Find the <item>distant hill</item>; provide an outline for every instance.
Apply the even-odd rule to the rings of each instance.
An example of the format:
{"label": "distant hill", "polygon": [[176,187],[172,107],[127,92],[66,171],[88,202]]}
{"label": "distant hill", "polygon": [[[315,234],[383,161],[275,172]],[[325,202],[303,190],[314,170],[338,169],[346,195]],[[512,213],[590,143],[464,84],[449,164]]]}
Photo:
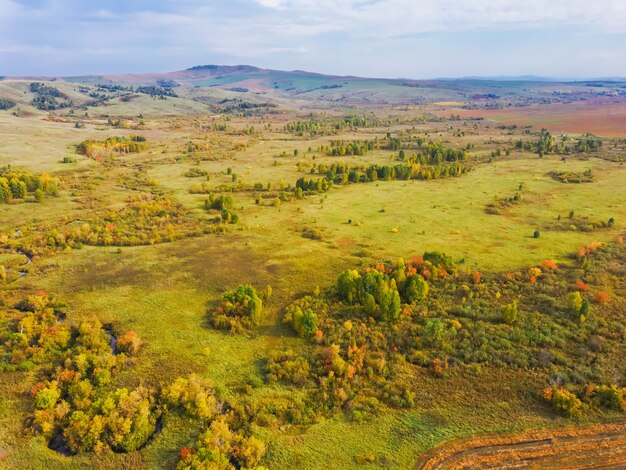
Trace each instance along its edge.
{"label": "distant hill", "polygon": [[[28,80],[65,82],[71,84],[138,86],[149,86],[167,88],[183,87],[191,90],[210,88],[243,94],[247,93],[271,97],[310,100],[319,100],[340,105],[357,106],[384,104],[421,104],[429,102],[459,102],[484,106],[526,105],[536,103],[560,102],[570,100],[574,101],[601,96],[618,97],[626,101],[626,80],[606,79],[575,81],[554,79],[529,75],[516,77],[473,77],[436,79],[430,80],[371,78],[328,75],[300,70],[286,71],[261,68],[249,65],[220,65],[208,64],[194,66],[185,70],[157,73],[92,75],[61,77],[21,77]],[[16,77],[4,77],[8,80]]]}

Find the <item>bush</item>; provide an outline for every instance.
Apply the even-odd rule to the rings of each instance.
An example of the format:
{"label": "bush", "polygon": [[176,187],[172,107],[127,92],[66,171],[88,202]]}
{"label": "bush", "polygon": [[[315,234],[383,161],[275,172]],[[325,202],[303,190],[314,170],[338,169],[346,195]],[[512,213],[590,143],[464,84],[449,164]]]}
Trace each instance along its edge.
{"label": "bush", "polygon": [[509,324],[513,324],[517,320],[518,314],[518,305],[517,301],[512,302],[512,303],[505,306],[502,313],[505,323]]}
{"label": "bush", "polygon": [[295,307],[291,314],[291,322],[294,329],[300,337],[312,337],[317,330],[317,316],[310,308],[303,311],[298,307]]}
{"label": "bush", "polygon": [[16,106],[16,103],[5,98],[0,97],[0,110],[5,110],[10,109],[15,106]]}
{"label": "bush", "polygon": [[213,419],[219,411],[220,405],[215,395],[215,391],[209,382],[195,375],[191,375],[187,378],[181,377],[177,378],[172,384],[163,388],[161,393],[161,397],[165,404],[170,408],[183,410],[191,416],[207,420]]}
{"label": "bush", "polygon": [[267,381],[271,383],[283,382],[302,386],[308,382],[311,374],[311,366],[308,360],[290,350],[285,351],[274,351],[269,354],[265,367]]}
{"label": "bush", "polygon": [[43,202],[43,201],[45,198],[45,194],[41,188],[38,188],[34,193],[34,198],[36,202]]}
{"label": "bush", "polygon": [[599,291],[596,295],[594,299],[597,304],[603,305],[608,303],[609,301],[609,297],[607,293],[603,291]]}
{"label": "bush", "polygon": [[323,235],[322,232],[317,229],[313,228],[305,228],[302,232],[302,236],[309,239],[318,241],[323,239]]}
{"label": "bush", "polygon": [[241,285],[234,291],[228,292],[223,295],[221,303],[209,313],[210,320],[213,326],[218,328],[225,329],[229,328],[233,331],[237,331],[255,326],[259,324],[261,318],[263,307],[262,301],[253,287],[249,285]]}
{"label": "bush", "polygon": [[135,331],[131,330],[123,336],[117,340],[116,345],[117,350],[121,353],[125,353],[126,355],[133,356],[137,354],[141,346],[142,342],[137,335]]}
{"label": "bush", "polygon": [[566,305],[566,309],[571,313],[575,315],[579,314],[581,310],[583,301],[581,295],[579,291],[576,291],[569,294],[567,298]]}
{"label": "bush", "polygon": [[196,167],[192,167],[186,172],[185,172],[184,176],[189,178],[202,177],[207,176],[208,172],[204,170],[200,169]]}
{"label": "bush", "polygon": [[144,444],[154,432],[157,418],[152,411],[154,399],[151,393],[142,386],[130,392],[124,388],[117,390],[103,400],[107,407],[111,407],[110,411],[105,408],[105,434],[107,442],[112,449],[119,452],[131,452],[136,450]]}
{"label": "bush", "polygon": [[553,387],[545,389],[543,395],[545,400],[549,402],[554,409],[565,417],[578,417],[582,416],[583,409],[583,405],[580,399],[574,394],[565,389],[554,386]]}
{"label": "bush", "polygon": [[543,267],[552,270],[557,270],[558,268],[557,264],[554,261],[550,260],[544,260],[542,264]]}
{"label": "bush", "polygon": [[199,437],[194,449],[186,452],[181,452],[181,461],[177,464],[177,469],[194,469],[198,468],[225,469],[237,468],[248,469],[255,469],[266,451],[265,444],[254,436],[246,436],[242,431],[236,432],[231,429],[224,415],[212,421],[208,430]]}
{"label": "bush", "polygon": [[456,267],[451,257],[441,252],[435,251],[431,252],[425,252],[423,255],[423,260],[431,263],[435,266],[440,266],[444,267],[447,272],[450,273],[454,272]]}
{"label": "bush", "polygon": [[210,193],[208,199],[206,199],[204,205],[206,209],[213,209],[221,211],[225,209],[232,209],[234,206],[234,201],[232,197],[228,195],[217,195],[213,193]]}
{"label": "bush", "polygon": [[618,388],[615,384],[610,386],[600,386],[595,391],[596,400],[599,405],[606,408],[621,411],[626,411],[626,388]]}
{"label": "bush", "polygon": [[414,303],[423,300],[427,297],[429,289],[428,283],[424,280],[422,276],[418,275],[414,275],[409,278],[405,292],[406,300],[410,303]]}

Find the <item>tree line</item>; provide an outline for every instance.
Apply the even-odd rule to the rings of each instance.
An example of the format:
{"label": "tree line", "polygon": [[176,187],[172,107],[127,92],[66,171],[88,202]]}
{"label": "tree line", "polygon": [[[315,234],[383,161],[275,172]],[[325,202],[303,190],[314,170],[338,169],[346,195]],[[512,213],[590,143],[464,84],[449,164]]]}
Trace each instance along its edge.
{"label": "tree line", "polygon": [[44,174],[38,176],[24,172],[16,172],[6,168],[0,170],[0,203],[8,203],[15,199],[24,199],[32,195],[35,201],[40,202],[44,200],[46,196],[50,195],[54,196],[58,195],[59,189],[59,180]]}

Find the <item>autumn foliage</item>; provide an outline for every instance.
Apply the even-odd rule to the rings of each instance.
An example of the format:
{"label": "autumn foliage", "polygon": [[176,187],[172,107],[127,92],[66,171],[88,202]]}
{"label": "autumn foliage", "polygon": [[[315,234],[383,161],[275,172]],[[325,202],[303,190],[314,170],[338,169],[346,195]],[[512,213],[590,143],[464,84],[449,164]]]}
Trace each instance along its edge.
{"label": "autumn foliage", "polygon": [[601,242],[596,241],[588,244],[584,247],[581,247],[577,252],[577,257],[581,258],[590,254],[594,252],[603,245]]}
{"label": "autumn foliage", "polygon": [[219,305],[209,311],[209,320],[214,327],[222,329],[228,329],[234,332],[241,332],[258,325],[260,321],[263,308],[263,304],[261,299],[256,290],[250,285],[240,285],[235,291],[225,292]]}
{"label": "autumn foliage", "polygon": [[142,343],[137,334],[134,330],[131,330],[117,340],[116,346],[118,351],[125,353],[130,356],[135,355],[138,353]]}
{"label": "autumn foliage", "polygon": [[608,303],[610,298],[608,294],[604,291],[600,291],[595,295],[594,299],[597,304],[603,305]]}
{"label": "autumn foliage", "polygon": [[544,389],[543,398],[559,413],[567,417],[578,417],[582,416],[583,410],[583,404],[579,398],[574,394],[565,389],[554,386],[553,387]]}
{"label": "autumn foliage", "polygon": [[581,290],[582,291],[588,291],[590,288],[589,284],[585,283],[584,281],[579,279],[578,281],[577,279],[576,285],[577,289]]}
{"label": "autumn foliage", "polygon": [[552,270],[557,270],[558,268],[557,264],[552,260],[544,260],[542,264],[543,267]]}

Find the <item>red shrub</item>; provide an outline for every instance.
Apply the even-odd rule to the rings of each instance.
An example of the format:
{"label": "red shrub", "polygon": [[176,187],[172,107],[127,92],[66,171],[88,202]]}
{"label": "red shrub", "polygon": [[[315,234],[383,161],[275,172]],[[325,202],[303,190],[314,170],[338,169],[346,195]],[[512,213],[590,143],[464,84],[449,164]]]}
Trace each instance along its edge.
{"label": "red shrub", "polygon": [[30,390],[33,395],[35,395],[40,391],[45,388],[46,388],[46,384],[43,382],[38,382],[37,384],[31,387],[31,390]]}
{"label": "red shrub", "polygon": [[583,281],[582,280],[578,280],[576,283],[576,287],[580,290],[582,291],[586,291],[589,290],[590,286]]}
{"label": "red shrub", "polygon": [[589,243],[586,247],[586,249],[587,253],[591,253],[596,250],[602,246],[602,243],[597,241],[596,241]]}
{"label": "red shrub", "polygon": [[69,370],[65,369],[60,372],[58,376],[60,381],[67,382],[75,381],[74,380],[76,376],[76,372],[72,370]]}
{"label": "red shrub", "polygon": [[554,261],[550,260],[545,260],[542,264],[543,267],[554,270],[557,270],[558,268],[557,264]]}
{"label": "red shrub", "polygon": [[117,340],[117,347],[120,352],[123,352],[129,355],[136,355],[140,348],[142,343],[134,330],[130,330],[123,336]]}
{"label": "red shrub", "polygon": [[609,296],[606,292],[602,291],[601,291],[596,294],[595,298],[595,302],[602,305],[606,304],[609,300]]}
{"label": "red shrub", "polygon": [[419,266],[423,265],[424,262],[422,257],[421,256],[417,256],[412,259],[412,264],[415,266]]}
{"label": "red shrub", "polygon": [[435,376],[439,377],[443,376],[444,370],[445,369],[447,369],[447,362],[445,362],[438,358],[434,358],[431,364],[432,371]]}
{"label": "red shrub", "polygon": [[186,447],[182,449],[181,448],[180,455],[182,460],[185,461],[193,455],[195,451],[193,448]]}

